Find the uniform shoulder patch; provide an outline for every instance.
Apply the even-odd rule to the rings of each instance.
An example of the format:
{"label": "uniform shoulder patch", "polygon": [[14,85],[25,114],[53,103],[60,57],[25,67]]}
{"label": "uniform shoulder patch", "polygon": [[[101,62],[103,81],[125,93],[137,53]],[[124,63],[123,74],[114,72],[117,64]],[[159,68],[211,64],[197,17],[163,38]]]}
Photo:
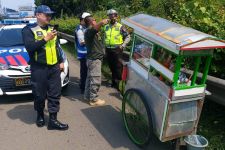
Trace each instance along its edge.
{"label": "uniform shoulder patch", "polygon": [[27,27],[33,28],[34,27],[38,25],[35,23],[30,23],[26,25],[28,26]]}
{"label": "uniform shoulder patch", "polygon": [[106,25],[105,27],[105,31],[108,31],[109,29],[109,25]]}

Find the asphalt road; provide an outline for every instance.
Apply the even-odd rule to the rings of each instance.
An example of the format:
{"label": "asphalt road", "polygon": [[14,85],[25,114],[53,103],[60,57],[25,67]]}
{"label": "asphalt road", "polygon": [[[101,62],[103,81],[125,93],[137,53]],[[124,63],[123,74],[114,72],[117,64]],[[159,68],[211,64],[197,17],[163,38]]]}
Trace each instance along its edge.
{"label": "asphalt road", "polygon": [[[106,100],[106,105],[101,107],[91,107],[83,100],[83,96],[81,95],[78,87],[79,75],[79,63],[68,54],[70,63],[70,71],[71,81],[67,89],[63,91],[61,101],[61,109],[58,115],[60,121],[68,123],[70,127],[68,131],[48,131],[46,127],[41,128],[37,128],[35,124],[36,114],[33,108],[32,95],[14,96],[6,96],[0,97],[0,150],[90,150],[113,150],[111,149],[120,150],[140,150],[137,146],[131,142],[127,135],[122,121],[121,112],[121,99],[117,91],[107,86],[107,81],[103,80],[103,84],[99,94],[102,99]],[[162,143],[153,136],[150,144],[143,149],[156,150],[170,150],[170,143]],[[45,114],[46,119],[48,119],[48,114],[46,109]]]}

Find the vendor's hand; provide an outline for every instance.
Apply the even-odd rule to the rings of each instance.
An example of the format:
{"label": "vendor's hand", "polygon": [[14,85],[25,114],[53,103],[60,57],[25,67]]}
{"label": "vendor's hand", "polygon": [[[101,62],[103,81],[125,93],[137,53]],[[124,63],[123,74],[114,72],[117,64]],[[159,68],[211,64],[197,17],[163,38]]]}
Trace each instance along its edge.
{"label": "vendor's hand", "polygon": [[121,46],[119,46],[115,49],[119,52],[123,52],[123,49],[125,49]]}
{"label": "vendor's hand", "polygon": [[63,72],[64,72],[64,63],[60,63],[60,71]]}
{"label": "vendor's hand", "polygon": [[45,41],[47,42],[55,38],[57,34],[57,32],[58,31],[54,30],[51,32],[47,33],[47,34],[44,38]]}
{"label": "vendor's hand", "polygon": [[125,47],[124,48],[121,44],[121,46],[119,46],[122,51],[123,51]]}

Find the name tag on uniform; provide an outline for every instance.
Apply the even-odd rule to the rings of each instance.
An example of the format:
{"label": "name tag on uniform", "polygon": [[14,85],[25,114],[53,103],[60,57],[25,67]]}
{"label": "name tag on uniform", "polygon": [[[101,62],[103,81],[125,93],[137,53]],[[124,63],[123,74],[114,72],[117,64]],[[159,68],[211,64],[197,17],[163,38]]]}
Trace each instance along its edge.
{"label": "name tag on uniform", "polygon": [[38,37],[42,37],[43,35],[44,34],[40,31],[37,31],[36,33]]}

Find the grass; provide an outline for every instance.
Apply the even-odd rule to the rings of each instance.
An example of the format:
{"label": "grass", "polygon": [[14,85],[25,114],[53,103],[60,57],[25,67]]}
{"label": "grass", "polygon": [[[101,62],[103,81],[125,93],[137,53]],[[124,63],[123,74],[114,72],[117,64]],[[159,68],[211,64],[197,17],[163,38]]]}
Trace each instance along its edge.
{"label": "grass", "polygon": [[[225,107],[208,100],[206,100],[203,108],[200,120],[198,127],[198,132],[196,133],[205,136],[209,142],[209,146],[205,149],[208,150],[225,150]],[[76,59],[76,52],[73,43],[67,43],[69,44],[62,45],[63,49],[67,51],[72,54]],[[106,62],[107,61],[104,61],[102,67],[102,72],[105,78],[110,79],[110,70]]]}
{"label": "grass", "polygon": [[206,100],[204,105],[198,128],[198,134],[200,134],[207,138],[209,142],[209,145],[206,150],[225,150],[225,107],[208,100]]}

